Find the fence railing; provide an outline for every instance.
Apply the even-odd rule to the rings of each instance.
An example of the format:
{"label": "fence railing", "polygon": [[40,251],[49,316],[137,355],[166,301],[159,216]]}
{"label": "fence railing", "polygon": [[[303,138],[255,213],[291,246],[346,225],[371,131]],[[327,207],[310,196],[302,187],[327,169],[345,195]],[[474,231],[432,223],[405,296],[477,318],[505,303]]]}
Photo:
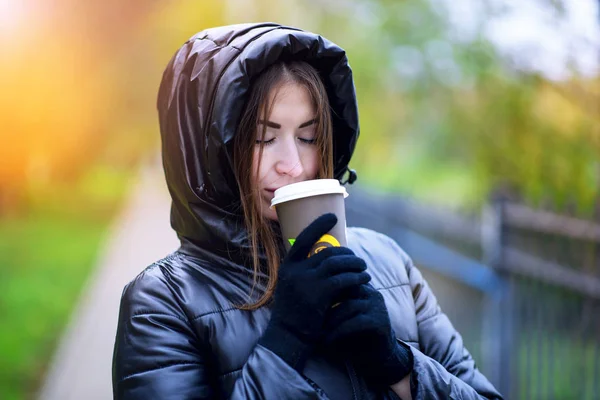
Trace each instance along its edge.
{"label": "fence railing", "polygon": [[398,196],[365,191],[358,187],[349,189],[350,197],[346,200],[348,224],[373,228],[394,238],[422,269],[436,293],[442,308],[459,327],[467,346],[486,375],[508,399],[600,399],[600,224],[532,209],[521,205],[499,201],[485,207],[481,214],[468,215],[423,204]]}
{"label": "fence railing", "polygon": [[557,234],[574,239],[593,241],[600,243],[600,224],[571,217],[554,214],[546,211],[536,210],[530,208],[522,205],[506,203],[504,213],[505,223],[516,228],[521,228],[529,230],[552,234]]}

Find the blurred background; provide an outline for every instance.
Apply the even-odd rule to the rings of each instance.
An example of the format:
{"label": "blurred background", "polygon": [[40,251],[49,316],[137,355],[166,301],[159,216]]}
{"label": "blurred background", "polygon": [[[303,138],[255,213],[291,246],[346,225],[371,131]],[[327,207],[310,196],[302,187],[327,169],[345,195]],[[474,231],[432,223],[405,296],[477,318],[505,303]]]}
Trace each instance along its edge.
{"label": "blurred background", "polygon": [[[0,0],[0,399],[110,398],[110,361],[119,295],[124,284],[151,262],[177,248],[168,224],[169,201],[158,159],[159,137],[155,100],[162,71],[177,48],[194,33],[215,25],[268,20],[317,32],[346,49],[354,74],[360,109],[361,135],[351,166],[360,176],[348,199],[349,223],[378,229],[397,239],[422,270],[482,371],[511,399],[600,399],[600,21],[599,0],[265,0],[143,0],[88,2],[72,0]],[[368,209],[387,210],[370,216]],[[101,334],[96,347],[89,341]]]}

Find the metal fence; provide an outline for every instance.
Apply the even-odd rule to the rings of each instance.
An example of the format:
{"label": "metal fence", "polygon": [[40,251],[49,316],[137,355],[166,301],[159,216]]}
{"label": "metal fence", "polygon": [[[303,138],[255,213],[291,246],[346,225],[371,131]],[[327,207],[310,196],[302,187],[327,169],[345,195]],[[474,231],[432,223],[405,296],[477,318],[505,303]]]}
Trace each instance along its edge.
{"label": "metal fence", "polygon": [[600,224],[545,212],[503,201],[493,202],[477,215],[467,215],[421,204],[401,197],[368,191],[355,186],[346,201],[348,225],[371,228],[389,235],[398,242],[420,268],[437,297],[442,308],[457,327],[479,367],[508,399],[600,399]]}

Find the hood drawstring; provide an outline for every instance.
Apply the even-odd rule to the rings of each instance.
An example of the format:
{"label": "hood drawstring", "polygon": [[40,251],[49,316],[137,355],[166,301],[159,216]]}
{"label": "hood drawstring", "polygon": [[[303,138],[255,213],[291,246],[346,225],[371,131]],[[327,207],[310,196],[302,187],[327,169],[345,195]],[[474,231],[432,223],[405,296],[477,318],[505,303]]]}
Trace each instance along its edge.
{"label": "hood drawstring", "polygon": [[357,180],[357,174],[355,170],[348,167],[346,167],[346,171],[344,172],[348,172],[348,177],[345,181],[341,182],[342,185],[349,184],[351,185],[352,184]]}

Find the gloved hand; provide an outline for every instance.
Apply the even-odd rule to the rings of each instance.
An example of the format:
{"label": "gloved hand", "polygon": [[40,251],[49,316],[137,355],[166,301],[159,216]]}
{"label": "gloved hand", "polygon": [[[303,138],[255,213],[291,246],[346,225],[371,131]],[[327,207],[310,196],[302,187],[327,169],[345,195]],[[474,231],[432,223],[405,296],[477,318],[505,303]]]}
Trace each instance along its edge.
{"label": "gloved hand", "polygon": [[318,218],[299,234],[280,267],[277,284],[274,294],[271,317],[263,335],[259,340],[259,344],[269,349],[278,355],[294,368],[301,372],[307,356],[322,334],[325,317],[332,305],[351,291],[356,291],[360,286],[370,281],[370,276],[365,272],[367,264],[346,247],[335,247],[327,248],[307,258],[309,252],[313,245],[337,223],[337,217],[333,214],[326,214]]}
{"label": "gloved hand", "polygon": [[349,298],[343,299],[340,305],[330,310],[324,327],[325,331],[323,346],[333,355],[351,361],[357,372],[374,385],[384,387],[389,386],[399,381],[410,373],[413,367],[413,356],[407,345],[402,345],[397,341],[391,325],[387,309],[382,295],[370,285],[363,285]]}

